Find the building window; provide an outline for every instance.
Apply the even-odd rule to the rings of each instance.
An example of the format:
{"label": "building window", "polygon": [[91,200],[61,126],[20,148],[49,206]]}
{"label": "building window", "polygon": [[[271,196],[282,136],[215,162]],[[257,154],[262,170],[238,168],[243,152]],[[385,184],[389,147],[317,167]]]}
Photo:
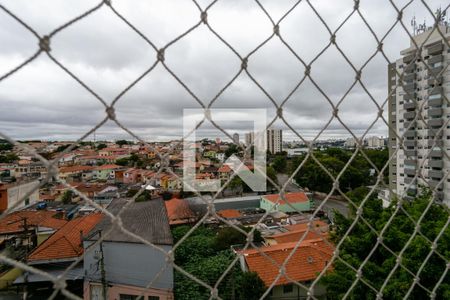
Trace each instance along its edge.
{"label": "building window", "polygon": [[293,284],[287,284],[289,285],[284,285],[283,288],[283,293],[285,294],[292,293],[293,291]]}
{"label": "building window", "polygon": [[160,300],[160,297],[158,296],[148,296],[148,300]]}

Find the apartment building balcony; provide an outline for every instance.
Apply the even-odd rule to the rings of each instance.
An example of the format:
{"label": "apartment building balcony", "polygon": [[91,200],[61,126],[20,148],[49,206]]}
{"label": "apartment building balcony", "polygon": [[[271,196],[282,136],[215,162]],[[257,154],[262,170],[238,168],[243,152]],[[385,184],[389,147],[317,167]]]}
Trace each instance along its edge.
{"label": "apartment building balcony", "polygon": [[405,168],[404,170],[404,174],[409,175],[410,175],[414,176],[416,173],[416,169],[415,167],[413,168]]}
{"label": "apartment building balcony", "polygon": [[411,73],[403,76],[403,80],[406,82],[410,82],[414,80],[416,78],[416,74],[415,73]]}
{"label": "apartment building balcony", "polygon": [[[438,94],[441,95],[443,90],[442,87],[443,86],[437,86],[433,87],[431,90],[430,88],[429,95],[434,95]],[[433,83],[434,85],[434,82]]]}
{"label": "apartment building balcony", "polygon": [[442,126],[443,124],[443,120],[439,118],[440,119],[429,119],[428,122],[428,126],[433,127]]}
{"label": "apartment building balcony", "polygon": [[427,84],[430,85],[436,85],[442,83],[442,77],[440,76],[438,77],[432,77],[427,80]]}
{"label": "apartment building balcony", "polygon": [[404,71],[405,75],[408,73],[414,72],[416,67],[416,64],[415,63],[411,63],[404,67]]}
{"label": "apartment building balcony", "polygon": [[428,57],[427,64],[429,64],[430,65],[438,62],[442,62],[443,60],[443,55],[441,54],[433,56],[429,58]]}
{"label": "apartment building balcony", "polygon": [[428,105],[431,106],[442,106],[442,97],[438,97],[440,98],[430,99],[428,101]]}
{"label": "apartment building balcony", "polygon": [[408,184],[408,185],[411,184],[415,184],[414,176],[410,177],[406,176],[408,177],[404,177],[404,181],[405,185]]}
{"label": "apartment building balcony", "polygon": [[443,109],[441,108],[430,108],[428,111],[428,116],[435,117],[441,117],[443,113]]}
{"label": "apartment building balcony", "polygon": [[417,156],[417,150],[407,149],[408,150],[404,150],[405,156],[409,157],[413,157]]}
{"label": "apartment building balcony", "polygon": [[434,150],[430,151],[430,157],[435,158],[442,158],[442,150]]}
{"label": "apartment building balcony", "polygon": [[433,179],[438,179],[438,180],[442,179],[443,175],[443,171],[441,170],[429,170],[428,172],[428,176]]}
{"label": "apartment building balcony", "polygon": [[414,52],[410,54],[403,57],[403,63],[407,64],[414,60],[416,56],[416,52],[414,50]]}
{"label": "apartment building balcony", "polygon": [[407,128],[414,129],[414,128],[416,125],[416,121],[405,121],[404,124],[404,128]]}
{"label": "apartment building balcony", "polygon": [[404,102],[404,109],[408,110],[409,109],[415,109],[416,105],[417,104],[413,101],[408,101],[410,102]]}
{"label": "apartment building balcony", "polygon": [[427,181],[430,187],[430,188],[435,189],[433,188],[439,187],[443,184],[439,183],[441,182],[437,180],[433,180],[431,179]]}
{"label": "apartment building balcony", "polygon": [[403,84],[403,90],[407,93],[413,93],[417,87],[416,83],[406,83],[408,84]]}
{"label": "apartment building balcony", "polygon": [[410,112],[405,112],[403,116],[404,118],[405,119],[410,120],[415,118],[416,114],[416,112],[414,111],[408,111]]}
{"label": "apartment building balcony", "polygon": [[431,160],[431,158],[428,162],[428,166],[434,168],[443,168],[443,161],[441,160]]}
{"label": "apartment building balcony", "polygon": [[413,158],[415,159],[406,159],[404,160],[404,164],[409,166],[413,166],[415,167],[417,163],[417,159]]}
{"label": "apartment building balcony", "polygon": [[437,44],[428,46],[427,48],[428,52],[427,50],[428,55],[431,55],[442,54],[442,52],[444,48],[442,43],[440,42]]}
{"label": "apartment building balcony", "polygon": [[428,140],[427,143],[428,146],[442,147],[443,145],[443,140],[439,139],[434,140],[432,139],[433,140]]}
{"label": "apartment building balcony", "polygon": [[416,135],[416,134],[415,130],[411,130],[411,129],[407,131],[406,131],[403,136],[406,138],[411,137],[415,137]]}
{"label": "apartment building balcony", "polygon": [[443,68],[443,66],[438,66],[440,67],[436,67],[429,69],[428,74],[430,77],[433,76],[437,77],[439,75]]}
{"label": "apartment building balcony", "polygon": [[407,94],[403,95],[403,99],[406,101],[411,101],[416,99],[417,95],[415,92],[410,92]]}
{"label": "apartment building balcony", "polygon": [[407,147],[414,147],[416,145],[416,141],[414,140],[404,140],[404,145]]}
{"label": "apartment building balcony", "polygon": [[438,139],[441,139],[442,137],[442,130],[438,135],[439,129],[428,129],[427,134],[429,138],[433,138],[433,139],[437,136]]}

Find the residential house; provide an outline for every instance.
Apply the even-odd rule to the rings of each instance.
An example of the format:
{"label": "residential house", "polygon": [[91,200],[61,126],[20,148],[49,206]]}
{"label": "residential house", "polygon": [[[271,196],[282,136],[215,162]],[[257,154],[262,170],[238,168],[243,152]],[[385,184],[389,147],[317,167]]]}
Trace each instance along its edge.
{"label": "residential house", "polygon": [[95,167],[94,172],[94,174],[93,178],[99,180],[114,180],[115,178],[115,171],[118,170],[123,169],[123,167],[118,165],[112,164],[106,164],[108,165],[103,165]]}
{"label": "residential house", "polygon": [[26,160],[22,161],[19,161],[19,163],[15,168],[14,172],[14,176],[18,178],[22,177],[37,178],[41,178],[46,176],[47,174],[47,169],[43,163],[39,161],[37,162]]}
{"label": "residential house", "polygon": [[144,182],[143,181],[143,176],[142,176],[145,171],[145,170],[138,169],[134,168],[128,168],[123,174],[123,182],[127,184],[138,183]]}
{"label": "residential house", "polygon": [[[41,270],[54,276],[60,275],[83,255],[84,251],[82,241],[82,237],[86,235],[99,223],[103,216],[101,213],[93,213],[88,215],[76,217],[68,222],[30,253],[27,259],[27,264]],[[36,297],[41,298],[47,298],[53,291],[53,283],[46,278],[38,274],[25,272],[27,273],[16,279],[15,284],[26,286],[27,290]],[[82,262],[71,268],[70,272],[66,273],[65,277],[68,290],[78,296],[83,297],[83,281],[84,275]]]}
{"label": "residential house", "polygon": [[193,223],[197,220],[196,216],[190,208],[188,202],[183,199],[173,198],[169,200],[164,201],[166,208],[170,225],[176,225]]}
{"label": "residential house", "polygon": [[264,209],[267,211],[279,211],[287,213],[310,211],[312,208],[313,203],[311,198],[307,194],[303,192],[294,192],[292,193],[285,193],[284,196],[285,199],[282,199],[279,194],[265,195],[261,196],[260,208]]}
{"label": "residential house", "polygon": [[[0,183],[0,212],[3,212],[8,209],[19,209],[30,204],[35,203],[39,201],[39,188],[38,190],[39,183],[38,179],[33,181],[28,181],[16,182],[8,184]],[[27,197],[23,199],[26,195]]]}
{"label": "residential house", "polygon": [[329,228],[328,224],[320,220],[315,220],[311,223],[311,227],[309,226],[309,222],[283,226],[282,229],[284,231],[270,236],[266,236],[265,240],[267,244],[272,245],[278,244],[298,241],[303,238],[305,240],[311,239],[326,238],[328,237]]}
{"label": "residential house", "polygon": [[[3,217],[0,221],[0,249],[4,255],[17,260],[21,260],[25,259],[26,249],[32,249],[40,244],[56,231],[68,222],[60,217],[63,215],[60,212],[39,210],[23,210],[11,213]],[[16,278],[22,274],[22,270],[5,264],[0,265],[0,289],[11,286]]]}
{"label": "residential house", "polygon": [[[106,289],[107,299],[133,299],[142,294],[145,299],[173,299],[173,268],[166,260],[165,254],[160,251],[125,233],[118,228],[113,226],[110,218],[104,218],[94,229],[91,235],[84,240],[85,255],[84,260],[84,271],[86,275],[84,286],[84,299],[103,299],[103,290]],[[173,243],[165,206],[161,197],[149,201],[128,203],[126,199],[115,199],[107,209],[115,216],[120,211],[123,227],[127,230],[162,249],[166,252],[171,250]],[[101,235],[105,239],[100,243],[96,243]],[[155,279],[150,287],[147,285]]]}
{"label": "residential house", "polygon": [[99,150],[98,152],[100,156],[104,156],[121,155],[129,155],[130,153],[130,149],[124,148],[108,148],[110,147]]}
{"label": "residential house", "polygon": [[216,158],[219,162],[223,162],[225,159],[225,153],[223,152],[217,152],[215,156],[215,160]]}
{"label": "residential house", "polygon": [[71,153],[66,153],[62,155],[60,159],[59,157],[58,164],[60,166],[70,166],[74,164],[75,160],[78,155],[79,154]]}
{"label": "residential house", "polygon": [[59,178],[66,180],[80,180],[78,181],[92,179],[94,172],[93,174],[94,167],[90,166],[84,166],[77,165],[73,166],[63,167],[59,169]]}
{"label": "residential house", "polygon": [[[280,273],[279,269],[297,245],[297,242],[284,243],[257,249],[251,249],[238,252],[242,270],[256,272],[268,288],[274,282],[274,286],[271,290],[266,299],[304,299],[308,296],[307,291],[292,283],[291,280],[309,286],[311,282],[317,278],[318,274],[324,270],[331,259],[333,255],[334,248],[326,241],[320,238],[318,239],[303,240],[290,258],[288,263],[285,268],[286,276],[282,275],[277,281],[276,278]],[[315,299],[326,299],[326,288],[320,284],[315,286],[313,291]]]}
{"label": "residential house", "polygon": [[222,182],[227,182],[225,181],[229,180],[229,179],[233,172],[229,165],[225,165],[227,164],[223,165],[218,169],[219,178],[220,178]]}

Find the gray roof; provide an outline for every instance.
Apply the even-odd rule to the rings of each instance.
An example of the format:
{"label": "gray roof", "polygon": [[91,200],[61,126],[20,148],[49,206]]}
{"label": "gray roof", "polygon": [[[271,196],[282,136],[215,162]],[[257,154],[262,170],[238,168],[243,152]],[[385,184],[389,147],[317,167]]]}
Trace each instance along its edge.
{"label": "gray roof", "polygon": [[[116,216],[127,203],[130,204],[120,215],[125,229],[133,233],[154,244],[163,245],[172,245],[173,243],[166,208],[162,198],[153,199],[149,201],[128,203],[130,200],[122,199],[114,199],[106,209]],[[103,241],[142,243],[140,240],[134,238],[123,232],[116,226],[108,236]],[[111,229],[112,223],[110,218],[105,216],[102,220],[93,230],[88,240],[97,240],[98,236],[97,232],[100,231],[105,234]]]}

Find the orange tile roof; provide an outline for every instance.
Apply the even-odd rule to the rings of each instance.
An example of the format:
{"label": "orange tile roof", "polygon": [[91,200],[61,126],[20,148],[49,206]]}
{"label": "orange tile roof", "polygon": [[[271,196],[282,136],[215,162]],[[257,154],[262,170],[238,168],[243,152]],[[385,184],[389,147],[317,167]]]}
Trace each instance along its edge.
{"label": "orange tile roof", "polygon": [[61,173],[68,173],[77,172],[88,171],[93,169],[95,168],[91,166],[87,166],[75,165],[76,166],[72,166],[64,167],[60,168],[59,171]]}
{"label": "orange tile roof", "polygon": [[102,170],[115,169],[119,169],[124,167],[122,166],[121,166],[114,164],[106,164],[104,165],[103,165],[95,167],[95,170]]}
{"label": "orange tile roof", "polygon": [[228,166],[230,165],[222,165],[218,170],[219,173],[228,173],[232,171],[230,167]]}
{"label": "orange tile roof", "polygon": [[234,209],[224,209],[226,210],[221,210],[216,213],[224,218],[236,218],[241,216],[241,214],[238,210]]}
{"label": "orange tile roof", "polygon": [[123,151],[128,151],[128,149],[127,148],[113,147],[106,147],[108,148],[104,148],[100,150],[98,151],[100,152],[111,151],[115,152],[114,151],[116,152]]}
{"label": "orange tile roof", "polygon": [[26,218],[28,226],[38,226],[51,228],[58,229],[64,226],[67,222],[67,220],[55,218],[55,216],[59,213],[55,211],[39,210],[35,211],[31,210],[23,210],[21,211],[17,211],[9,214],[0,220],[0,234],[5,234],[18,232],[22,232],[24,223],[20,220]]}
{"label": "orange tile roof", "polygon": [[[301,282],[315,279],[318,273],[322,271],[331,258],[334,248],[329,245],[320,239],[313,239],[311,240],[303,241],[292,256],[286,265],[286,273],[289,278],[297,282]],[[245,260],[250,271],[255,271],[267,286],[271,285],[279,273],[279,267],[271,261],[274,260],[279,266],[283,263],[295,247],[296,242],[291,243],[284,243],[259,249],[272,259],[267,258],[260,253],[255,249],[247,250],[243,252]],[[283,285],[291,282],[285,276],[281,276],[274,285]]]}
{"label": "orange tile roof", "polygon": [[[286,200],[281,200],[277,203],[282,204],[286,204],[286,202],[291,203],[300,203],[309,201],[309,199],[305,193],[303,192],[297,192],[293,193],[285,193],[285,198]],[[275,203],[281,198],[279,194],[272,194],[270,195],[264,195],[263,198],[273,203]]]}
{"label": "orange tile roof", "polygon": [[102,218],[102,213],[95,213],[89,215],[75,218],[62,227],[34,250],[28,257],[28,261],[39,261],[43,260],[45,261],[80,257],[79,256],[83,254],[83,248],[81,241],[80,230],[83,235],[87,235],[96,225]]}
{"label": "orange tile roof", "polygon": [[195,218],[195,215],[189,207],[189,205],[186,200],[176,198],[172,198],[172,199],[165,201],[165,204],[169,220],[169,224],[171,225],[185,223],[190,219]]}

